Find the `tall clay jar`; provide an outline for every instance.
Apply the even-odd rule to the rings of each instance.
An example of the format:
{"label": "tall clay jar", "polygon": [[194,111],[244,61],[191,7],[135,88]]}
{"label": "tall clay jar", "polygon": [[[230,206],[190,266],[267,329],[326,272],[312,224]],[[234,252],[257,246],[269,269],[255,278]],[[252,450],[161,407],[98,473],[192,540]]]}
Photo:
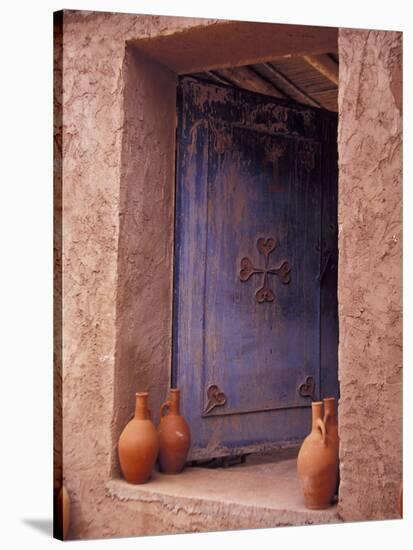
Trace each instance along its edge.
{"label": "tall clay jar", "polygon": [[168,474],[176,474],[182,471],[188,452],[190,444],[190,431],[186,421],[180,414],[180,389],[171,389],[169,393],[169,399],[161,407],[161,418],[158,430],[160,446],[159,455],[159,465],[162,472]]}
{"label": "tall clay jar", "polygon": [[335,494],[339,493],[338,492],[339,468],[339,446],[338,423],[337,418],[335,412],[335,397],[328,397],[323,399],[324,407],[324,422],[327,433],[332,445],[334,445],[336,449],[337,463],[337,484]]}
{"label": "tall clay jar", "polygon": [[299,477],[307,508],[312,509],[321,509],[328,508],[331,504],[335,491],[337,483],[338,460],[336,446],[334,442],[328,435],[323,419],[323,402],[312,402],[312,428],[311,432],[305,439],[299,451],[297,462],[297,468]]}
{"label": "tall clay jar", "polygon": [[129,483],[138,484],[144,483],[150,478],[157,456],[159,448],[159,442],[156,429],[150,418],[148,407],[148,392],[136,393],[136,399],[135,416],[126,426],[120,436],[118,444],[118,451],[121,470],[124,477]]}

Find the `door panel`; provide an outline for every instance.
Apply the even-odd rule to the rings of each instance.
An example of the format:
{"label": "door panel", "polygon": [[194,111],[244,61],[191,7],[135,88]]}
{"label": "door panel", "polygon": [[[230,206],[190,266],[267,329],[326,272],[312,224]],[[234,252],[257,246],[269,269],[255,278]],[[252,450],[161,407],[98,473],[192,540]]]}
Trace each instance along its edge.
{"label": "door panel", "polygon": [[320,267],[324,252],[322,248],[323,164],[323,137],[326,125],[335,124],[334,116],[299,105],[293,105],[260,95],[186,78],[180,82],[178,107],[177,188],[176,206],[173,382],[181,389],[183,410],[192,430],[191,458],[234,453],[299,440],[308,432],[311,397],[319,399],[321,390],[320,351]]}
{"label": "door panel", "polygon": [[[210,414],[224,414],[272,409],[303,405],[303,401],[296,388],[307,374],[318,378],[319,360],[319,345],[317,332],[319,311],[319,286],[317,280],[319,265],[319,253],[314,248],[319,237],[320,185],[311,186],[307,174],[302,174],[299,166],[296,171],[287,168],[294,165],[300,149],[298,142],[234,127],[231,142],[222,153],[211,144],[209,148],[209,158],[220,155],[220,168],[208,180],[207,245],[207,258],[205,276],[205,352],[203,364],[204,388],[216,383],[227,396],[227,404],[215,408]],[[275,150],[282,156],[277,160],[282,183],[276,194],[272,191],[274,164],[271,155]],[[254,269],[262,271],[266,266],[279,272],[253,273]],[[241,281],[242,260],[247,267],[243,269],[248,280]],[[230,129],[223,126],[220,131],[228,136]],[[305,252],[310,245],[312,254]]]}

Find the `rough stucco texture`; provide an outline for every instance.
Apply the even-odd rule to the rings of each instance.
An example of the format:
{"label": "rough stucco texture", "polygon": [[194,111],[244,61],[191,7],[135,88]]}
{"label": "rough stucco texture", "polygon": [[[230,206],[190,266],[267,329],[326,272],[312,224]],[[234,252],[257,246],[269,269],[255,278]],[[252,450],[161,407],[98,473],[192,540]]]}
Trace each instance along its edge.
{"label": "rough stucco texture", "polygon": [[[63,170],[63,328],[63,478],[72,500],[70,538],[86,538],[107,537],[143,532],[143,504],[132,508],[118,501],[116,507],[104,488],[112,469],[114,390],[118,268],[118,253],[121,204],[122,158],[124,139],[124,75],[126,44],[127,40],[175,32],[181,29],[214,23],[208,20],[64,11],[63,34],[63,86],[62,103],[63,115],[62,138]],[[145,220],[140,218],[141,213],[137,207],[133,213],[137,221],[136,230],[143,227]],[[151,280],[146,280],[146,292],[150,292]],[[164,316],[170,318],[170,309],[164,308]],[[167,358],[168,352],[164,351],[159,354]],[[151,233],[150,228],[145,228],[146,235]],[[169,346],[170,340],[159,344]]]}
{"label": "rough stucco texture", "polygon": [[[135,391],[148,391],[153,422],[158,423],[160,406],[166,399],[169,385],[171,361],[172,311],[172,278],[174,188],[176,99],[176,75],[158,64],[146,60],[132,47],[128,46],[124,66],[125,79],[124,94],[124,109],[125,117],[122,159],[122,171],[120,197],[120,218],[118,262],[117,331],[116,352],[113,441],[116,441],[135,407]],[[116,451],[113,458],[114,473],[118,464]]]}
{"label": "rough stucco texture", "polygon": [[402,268],[402,185],[401,164],[402,160],[401,137],[401,33],[393,32],[339,29],[340,76],[339,97],[339,281],[338,285],[340,337],[339,350],[339,373],[341,396],[339,409],[341,477],[339,511],[344,520],[379,519],[397,517],[396,502],[402,467],[402,295],[401,290]]}

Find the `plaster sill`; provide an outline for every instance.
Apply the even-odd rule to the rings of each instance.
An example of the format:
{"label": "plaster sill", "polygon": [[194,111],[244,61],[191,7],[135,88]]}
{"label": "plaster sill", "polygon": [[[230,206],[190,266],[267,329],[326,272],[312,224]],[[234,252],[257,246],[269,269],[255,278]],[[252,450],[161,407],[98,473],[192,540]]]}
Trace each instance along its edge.
{"label": "plaster sill", "polygon": [[185,531],[192,531],[268,527],[298,525],[337,523],[341,521],[337,512],[337,505],[325,510],[309,510],[305,507],[296,472],[296,461],[297,449],[285,449],[265,455],[248,457],[246,463],[228,468],[209,469],[198,467],[188,467],[179,475],[165,475],[156,471],[149,482],[143,485],[130,485],[122,479],[114,479],[108,482],[107,489],[110,496],[132,504],[135,502],[159,505],[163,508],[176,513],[180,512],[192,517],[198,516],[197,529],[191,529],[190,523]]}

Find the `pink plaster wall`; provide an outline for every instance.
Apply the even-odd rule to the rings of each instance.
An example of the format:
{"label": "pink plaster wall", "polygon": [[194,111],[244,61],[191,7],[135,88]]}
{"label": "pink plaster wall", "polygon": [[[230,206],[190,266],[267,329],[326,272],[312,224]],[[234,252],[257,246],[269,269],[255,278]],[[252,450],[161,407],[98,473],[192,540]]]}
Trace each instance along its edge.
{"label": "pink plaster wall", "polygon": [[[114,419],[117,303],[118,281],[123,281],[119,292],[127,295],[128,270],[123,269],[118,279],[118,255],[135,246],[126,244],[120,233],[122,214],[129,216],[131,225],[135,224],[136,234],[156,239],[167,224],[172,224],[171,204],[167,209],[163,227],[156,227],[159,217],[151,221],[148,216],[160,203],[163,191],[161,180],[152,204],[138,205],[140,194],[149,191],[140,188],[145,172],[136,173],[136,187],[128,196],[133,204],[125,204],[126,195],[122,190],[122,178],[132,178],[122,168],[126,127],[124,101],[126,44],[129,39],[177,32],[181,29],[211,24],[212,20],[65,11],[64,17],[63,38],[63,123],[61,140],[63,157],[63,261],[63,472],[63,478],[72,498],[72,524],[69,537],[82,538],[104,537],[136,533],[143,530],[142,506],[137,505],[132,509],[119,502],[115,505],[104,489],[112,468]],[[157,295],[170,291],[150,281],[143,274],[141,293],[145,307],[145,316],[138,317],[141,325],[155,321],[160,322],[160,335],[150,343],[152,347],[159,343],[162,349],[153,360],[130,349],[130,368],[137,368],[167,359],[170,340],[161,341],[170,323],[170,309],[159,302],[154,306],[153,320],[147,294],[153,289]],[[137,89],[135,108],[140,117],[136,130],[143,130],[144,107],[141,103],[143,93],[152,93],[148,87],[145,92]],[[136,255],[130,254],[128,258],[138,269],[147,245],[143,244]],[[171,225],[166,245],[162,243],[155,256],[155,263],[163,261],[162,249],[166,247],[170,254]],[[120,335],[129,343],[133,340],[133,327],[122,327],[132,333]],[[146,170],[157,170],[147,160]],[[170,286],[170,279],[163,278],[164,283]]]}
{"label": "pink plaster wall", "polygon": [[341,396],[339,409],[341,477],[339,510],[344,520],[375,519],[397,517],[396,501],[402,464],[402,202],[401,33],[393,32],[339,29],[340,74],[339,101],[339,279],[338,287],[340,339],[339,348],[339,373]]}
{"label": "pink plaster wall", "polygon": [[[170,381],[172,335],[173,253],[176,98],[177,75],[166,68],[143,57],[133,46],[128,46],[124,63],[124,118],[120,198],[118,260],[117,328],[116,348],[113,441],[117,441],[121,431],[135,410],[135,391],[149,391],[149,405],[154,423],[158,423],[160,405],[166,400]],[[117,470],[118,463],[116,449],[114,449],[113,470]]]}

